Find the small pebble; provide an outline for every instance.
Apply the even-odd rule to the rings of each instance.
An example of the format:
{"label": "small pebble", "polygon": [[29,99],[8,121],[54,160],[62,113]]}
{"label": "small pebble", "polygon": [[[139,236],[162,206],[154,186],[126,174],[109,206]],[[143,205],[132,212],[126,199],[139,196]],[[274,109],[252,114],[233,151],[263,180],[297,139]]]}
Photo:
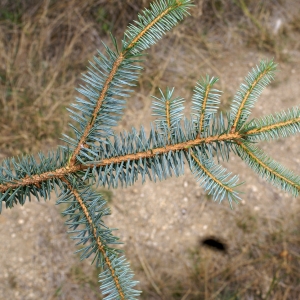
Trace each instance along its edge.
{"label": "small pebble", "polygon": [[253,192],[257,192],[258,190],[258,188],[257,187],[253,185],[252,187],[251,185],[251,188]]}

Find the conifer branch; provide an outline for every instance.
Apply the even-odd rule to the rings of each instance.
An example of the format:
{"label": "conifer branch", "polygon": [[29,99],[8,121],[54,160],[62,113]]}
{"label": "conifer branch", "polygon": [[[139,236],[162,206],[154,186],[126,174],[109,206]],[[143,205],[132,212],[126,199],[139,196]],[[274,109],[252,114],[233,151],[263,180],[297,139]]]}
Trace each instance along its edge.
{"label": "conifer branch", "polygon": [[168,128],[170,129],[171,127],[170,112],[170,102],[168,99],[165,103],[166,115],[166,119]]}
{"label": "conifer branch", "polygon": [[201,131],[203,130],[204,117],[204,115],[205,117],[204,112],[206,109],[207,100],[208,96],[211,86],[209,85],[207,85],[205,92],[204,98],[203,101],[202,112],[200,118],[199,125],[199,129],[198,136],[200,139],[201,135]]}
{"label": "conifer branch", "polygon": [[273,61],[261,61],[260,66],[258,66],[252,70],[245,79],[245,83],[241,84],[240,89],[234,98],[233,102],[231,106],[231,133],[238,131],[247,119],[251,111],[251,109],[254,105],[257,99],[261,93],[264,87],[268,85],[273,78],[276,65]]}
{"label": "conifer branch", "polygon": [[167,145],[163,147],[155,148],[145,151],[132,154],[127,154],[127,155],[110,158],[104,159],[99,162],[90,162],[83,168],[87,168],[89,163],[96,163],[97,167],[101,166],[105,166],[114,163],[120,163],[125,162],[128,160],[137,160],[141,158],[150,158],[159,155],[166,154],[164,153],[179,151],[184,150],[201,145],[202,144],[207,144],[215,142],[227,141],[231,141],[239,139],[243,137],[237,133],[232,133],[234,134],[228,133],[230,134],[225,134],[218,136],[213,136],[205,138],[197,138],[193,140],[189,140],[189,141],[176,144]]}
{"label": "conifer branch", "polygon": [[170,141],[171,136],[179,123],[183,117],[182,111],[185,109],[183,105],[184,99],[179,97],[172,99],[173,91],[174,93],[174,89],[167,88],[165,95],[160,89],[161,98],[159,98],[152,96],[156,101],[153,101],[152,109],[153,111],[152,115],[158,117],[155,121],[158,127],[162,132],[167,129],[168,133],[168,140]]}
{"label": "conifer branch", "polygon": [[[228,179],[231,173],[225,174],[226,170],[220,166],[215,165],[213,161],[209,159],[202,163],[199,158],[202,155],[196,155],[191,150],[190,154],[192,158],[190,162],[192,166],[192,170],[200,182],[200,184],[204,185],[205,190],[209,190],[209,194],[212,194],[215,201],[219,199],[220,203],[224,198],[228,198],[231,208],[232,206],[232,201],[236,202],[239,198],[237,192],[233,189],[237,186],[238,176],[233,176],[232,178]],[[193,162],[195,163],[193,166]]]}
{"label": "conifer branch", "polygon": [[78,89],[85,99],[77,98],[76,103],[71,105],[76,111],[69,109],[78,126],[70,125],[74,131],[75,139],[64,135],[67,146],[59,147],[57,151],[49,152],[47,157],[39,153],[40,161],[36,161],[32,155],[4,160],[0,166],[0,214],[3,200],[10,209],[19,202],[22,206],[32,196],[48,199],[53,189],[58,196],[57,204],[64,203],[70,205],[62,214],[69,217],[66,223],[74,234],[73,239],[79,240],[77,244],[87,245],[80,249],[82,260],[95,253],[94,262],[104,270],[99,276],[105,300],[112,299],[135,299],[140,293],[132,288],[138,283],[132,280],[133,275],[125,258],[119,256],[121,251],[111,246],[118,243],[118,239],[104,223],[102,217],[111,214],[103,197],[91,189],[90,183],[116,188],[119,184],[123,186],[131,185],[140,177],[145,181],[146,177],[153,181],[166,179],[174,174],[178,176],[184,173],[184,165],[187,161],[195,177],[214,200],[222,201],[226,197],[231,205],[240,199],[236,190],[238,179],[217,163],[220,157],[227,161],[230,153],[238,154],[257,173],[275,185],[295,196],[300,194],[300,177],[273,160],[253,144],[256,140],[265,140],[283,137],[300,132],[300,109],[297,107],[285,112],[246,122],[257,99],[263,89],[273,78],[276,65],[271,61],[263,61],[250,72],[234,98],[231,108],[225,119],[221,113],[217,114],[220,92],[212,87],[219,79],[207,76],[196,84],[193,95],[192,116],[188,119],[183,116],[183,98],[172,98],[174,88],[166,90],[165,94],[160,90],[161,98],[154,97],[153,114],[157,118],[148,138],[142,126],[139,131],[133,128],[131,132],[123,132],[118,135],[113,132],[112,127],[116,126],[123,109],[124,99],[132,91],[126,87],[133,87],[141,67],[135,64],[140,61],[141,52],[157,42],[164,34],[185,17],[191,4],[191,0],[157,0],[140,14],[134,24],[130,24],[125,32],[120,52],[114,36],[112,40],[115,50],[105,45],[105,54],[99,53],[83,78],[86,84]]}
{"label": "conifer branch", "polygon": [[[156,1],[150,4],[150,9],[145,9],[142,13],[138,15],[138,21],[135,21],[136,25],[131,24],[125,33],[125,37],[123,41],[123,52],[128,53],[135,54],[148,48],[158,40],[161,38],[165,31],[169,30],[176,25],[178,21],[182,20],[185,15],[188,14],[188,10],[192,5],[190,0],[163,0],[159,1]],[[125,41],[127,37],[128,41]]]}
{"label": "conifer branch", "polygon": [[103,159],[100,161],[89,161],[84,164],[78,164],[71,167],[61,167],[51,171],[38,174],[33,174],[29,177],[21,178],[12,182],[2,183],[0,185],[0,193],[2,193],[0,200],[4,201],[4,195],[9,190],[11,191],[19,187],[23,187],[41,184],[41,183],[55,178],[60,179],[70,174],[74,174],[81,171],[85,171],[93,167],[103,167],[115,164],[119,164],[141,159],[146,159],[172,152],[181,151],[204,144],[207,144],[217,142],[222,142],[238,140],[244,137],[243,135],[236,133],[227,133],[220,135],[211,136],[204,138],[197,138],[183,142],[174,144],[166,145],[163,147],[152,148],[146,151],[136,152],[124,155],[119,155],[114,157]]}
{"label": "conifer branch", "polygon": [[[199,167],[200,168],[214,181],[221,186],[222,186],[222,182],[220,181],[214,176],[205,168],[203,164],[201,164],[199,160],[193,152],[191,152],[191,157],[192,157]],[[224,184],[223,188],[229,192],[233,192],[233,190],[231,188],[227,187]]]}
{"label": "conifer branch", "polygon": [[[123,40],[123,51],[116,57],[114,53],[107,47],[106,48],[111,60],[112,65],[108,64],[109,72],[99,92],[100,93],[90,117],[83,131],[80,135],[79,141],[75,142],[75,148],[70,158],[68,166],[71,167],[76,164],[76,159],[83,148],[89,150],[89,142],[87,139],[91,132],[95,127],[100,110],[116,75],[123,62],[137,55],[142,50],[147,49],[150,45],[155,43],[161,37],[163,32],[169,30],[176,25],[178,21],[182,20],[188,9],[191,5],[189,0],[170,0],[166,1],[163,0],[152,3],[151,10],[144,10],[144,16],[139,15],[138,27],[131,25],[125,33],[125,36],[129,37],[130,41]],[[94,98],[89,89],[81,92],[85,95]],[[93,79],[87,78],[87,82],[91,83],[93,87],[99,89],[99,87],[93,83]],[[80,118],[75,112],[71,111],[77,120]],[[104,81],[104,78],[96,76],[99,82]],[[119,94],[121,93],[117,90],[112,92],[112,94]],[[121,82],[117,85],[125,83],[128,84],[127,80]],[[107,59],[101,55],[104,63]],[[82,111],[84,111],[84,107],[77,107]],[[113,37],[113,39],[116,49],[118,48]],[[136,80],[133,76],[131,80]],[[77,132],[76,128],[72,128]]]}
{"label": "conifer branch", "polygon": [[69,163],[69,167],[75,166],[74,165],[76,161],[76,157],[79,153],[82,147],[86,146],[86,139],[90,131],[94,126],[96,119],[96,118],[101,107],[104,99],[107,93],[109,86],[117,71],[121,63],[124,59],[124,56],[122,52],[114,63],[112,69],[105,82],[103,88],[97,101],[97,105],[96,105],[92,114],[92,117],[89,123],[85,129],[77,146],[74,151],[72,155]]}
{"label": "conifer branch", "polygon": [[62,180],[78,202],[87,220],[97,244],[98,249],[101,253],[105,261],[105,263],[109,270],[113,279],[119,295],[120,299],[124,300],[125,296],[119,282],[119,278],[116,276],[114,268],[112,267],[112,263],[108,256],[100,238],[97,233],[97,228],[95,224],[94,224],[87,207],[86,206],[78,191],[74,189],[70,182],[65,178],[67,177],[63,177]]}
{"label": "conifer branch", "polygon": [[270,125],[264,126],[247,131],[246,135],[258,134],[263,133],[277,129],[287,127],[287,126],[296,124],[300,122],[300,118],[295,118],[297,119],[287,120],[289,121],[280,122]]}
{"label": "conifer branch", "polygon": [[299,107],[295,107],[287,111],[288,112],[283,111],[274,115],[276,116],[271,115],[264,117],[261,119],[254,119],[244,126],[242,132],[252,140],[265,140],[274,139],[280,137],[286,137],[293,134],[300,132],[300,111]]}
{"label": "conifer branch", "polygon": [[165,102],[166,115],[166,119],[169,133],[168,131],[168,139],[170,142],[170,138],[171,132],[170,134],[171,128],[170,112],[170,102],[169,100]]}
{"label": "conifer branch", "polygon": [[179,7],[179,6],[183,4],[181,2],[176,0],[176,2],[175,0],[176,6],[174,7],[170,6],[168,7],[163,11],[141,30],[138,35],[134,38],[133,39],[128,46],[126,46],[124,53],[125,51],[125,53],[131,50],[148,31],[159,21],[164,17],[171,11],[174,10],[175,7]]}
{"label": "conifer branch", "polygon": [[270,182],[274,185],[290,193],[294,196],[298,196],[300,191],[300,177],[284,167],[269,157],[261,150],[256,147],[255,146],[245,142],[244,143],[240,143],[236,144],[236,149],[239,156],[257,173],[263,178]]}
{"label": "conifer branch", "polygon": [[213,85],[218,81],[218,78],[206,76],[206,78],[198,82],[194,90],[194,93],[192,99],[193,104],[192,109],[192,113],[196,118],[197,123],[198,121],[198,133],[197,137],[200,138],[202,133],[206,130],[210,120],[217,111],[220,102],[219,97],[220,99],[220,93],[217,89],[213,89]]}

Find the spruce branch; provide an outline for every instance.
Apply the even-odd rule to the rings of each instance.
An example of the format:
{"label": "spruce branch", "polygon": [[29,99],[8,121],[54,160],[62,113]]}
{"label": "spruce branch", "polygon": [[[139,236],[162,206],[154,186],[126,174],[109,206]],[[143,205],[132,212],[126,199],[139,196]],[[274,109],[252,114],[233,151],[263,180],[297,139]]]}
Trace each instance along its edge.
{"label": "spruce branch", "polygon": [[236,144],[236,149],[239,156],[259,175],[264,178],[271,183],[276,186],[287,192],[291,193],[295,197],[299,195],[300,187],[300,177],[289,170],[275,161],[254,145],[247,142]]}
{"label": "spruce branch", "polygon": [[80,131],[72,126],[75,132],[77,138],[74,140],[65,135],[65,139],[74,149],[69,161],[69,167],[75,165],[76,159],[83,162],[81,155],[90,158],[94,155],[93,143],[98,142],[102,142],[100,138],[111,134],[109,128],[116,125],[116,121],[120,118],[114,114],[120,114],[123,108],[122,101],[115,97],[124,96],[132,90],[125,91],[124,86],[128,85],[132,87],[132,82],[137,79],[137,75],[135,71],[141,68],[132,64],[138,60],[139,53],[158,41],[166,31],[168,31],[184,18],[191,6],[191,0],[159,0],[150,5],[150,9],[145,9],[143,13],[138,15],[139,20],[135,22],[137,25],[130,25],[125,33],[125,37],[122,42],[122,52],[118,53],[117,45],[114,37],[112,37],[116,50],[115,52],[105,45],[107,57],[99,52],[100,60],[95,57],[94,60],[96,64],[91,63],[93,68],[88,74],[84,76],[84,80],[88,85],[79,89],[79,92],[85,96],[89,101],[78,98],[77,101],[79,104],[72,105],[83,114],[81,115],[74,111],[69,109],[72,114],[72,118],[80,124]]}
{"label": "spruce branch", "polygon": [[[119,251],[108,246],[110,244],[117,244],[118,239],[111,234],[111,230],[106,227],[103,222],[102,217],[110,214],[109,209],[103,208],[106,202],[101,196],[90,190],[88,186],[82,185],[78,185],[75,180],[73,185],[70,180],[63,176],[62,180],[66,186],[67,191],[63,192],[59,199],[57,200],[57,204],[66,203],[70,205],[62,214],[70,217],[66,223],[72,229],[68,232],[78,234],[73,239],[79,240],[76,245],[85,244],[89,241],[92,241],[88,245],[76,252],[83,252],[80,259],[84,259],[94,254],[94,261],[96,261],[96,265],[102,267],[104,270],[100,277],[102,283],[101,288],[104,295],[108,295],[104,299],[133,299],[141,293],[133,289],[137,282],[131,280],[133,276],[132,272],[129,268],[129,265],[123,257],[118,257]],[[85,225],[83,229],[75,230],[80,225]]]}
{"label": "spruce branch", "polygon": [[[115,149],[106,144],[101,147],[98,154],[94,158],[92,161],[86,161],[85,164],[80,164],[70,167],[61,167],[42,173],[37,172],[29,177],[18,177],[11,181],[11,176],[8,175],[13,173],[15,169],[0,167],[3,172],[4,177],[1,178],[0,191],[1,200],[6,202],[10,192],[20,187],[33,187],[46,181],[57,180],[57,185],[61,179],[67,175],[84,171],[90,173],[95,168],[103,167],[108,173],[107,168],[113,164],[125,164],[128,160],[133,161],[141,159],[150,159],[156,156],[161,156],[170,152],[184,151],[190,148],[217,142],[231,142],[243,138],[244,136],[237,133],[226,133],[219,135],[209,136],[205,138],[196,138],[190,139],[183,133],[181,134],[181,138],[178,142],[166,145],[163,139],[158,137],[161,135],[153,130],[152,131],[148,140],[144,140],[143,145],[145,146],[152,142],[153,146],[147,148],[147,150],[139,151],[132,149],[133,151],[126,150],[127,146],[123,148],[122,153],[116,154]],[[8,160],[4,160],[3,164],[8,165]],[[123,140],[126,146],[127,140]],[[140,136],[135,135],[139,140]],[[193,137],[193,132],[189,132]],[[177,135],[178,140],[180,135]],[[53,190],[54,187],[50,189]]]}
{"label": "spruce branch", "polygon": [[231,132],[239,131],[240,129],[247,119],[251,112],[251,109],[254,105],[263,90],[274,78],[274,72],[276,68],[276,64],[272,61],[261,61],[259,66],[254,67],[245,79],[245,83],[240,84],[240,89],[235,96],[232,103],[231,108],[231,113],[230,117],[231,125]]}
{"label": "spruce branch", "polygon": [[287,137],[294,134],[298,133],[300,130],[300,111],[299,107],[294,107],[285,112],[283,111],[278,113],[274,116],[272,115],[266,116],[260,119],[255,119],[246,124],[242,131],[248,138],[254,141],[257,140],[266,140],[275,139],[281,137]]}
{"label": "spruce branch", "polygon": [[161,94],[161,98],[159,98],[152,96],[156,101],[153,101],[152,108],[153,113],[151,114],[156,117],[157,117],[155,121],[159,129],[163,131],[166,127],[168,131],[168,137],[170,140],[170,136],[175,129],[179,122],[184,118],[182,113],[184,109],[183,103],[184,99],[179,97],[172,99],[173,91],[174,93],[174,89],[167,88],[165,95],[162,91],[163,90],[159,90]]}
{"label": "spruce branch", "polygon": [[210,120],[217,111],[218,107],[220,103],[220,91],[216,89],[213,89],[213,85],[218,81],[218,78],[206,76],[206,79],[202,78],[202,80],[198,82],[194,90],[194,93],[192,99],[193,104],[192,109],[192,113],[196,118],[198,125],[198,137],[201,137],[202,132],[206,130]]}
{"label": "spruce branch", "polygon": [[11,208],[19,202],[23,206],[28,198],[31,202],[31,195],[35,197],[39,200],[40,198],[50,199],[50,193],[54,190],[58,194],[62,186],[60,178],[63,176],[62,174],[68,159],[68,152],[59,147],[57,151],[49,151],[48,155],[44,155],[43,153],[39,153],[39,163],[33,155],[29,155],[21,157],[9,159],[5,159],[0,166],[0,207],[2,207],[2,201],[4,201],[7,207]]}
{"label": "spruce branch", "polygon": [[18,203],[22,205],[33,196],[48,199],[53,190],[58,196],[57,204],[65,203],[69,205],[62,215],[70,217],[66,222],[78,245],[84,245],[80,250],[82,260],[93,255],[97,266],[101,266],[103,271],[99,276],[104,299],[135,299],[140,293],[133,288],[138,283],[133,280],[133,273],[121,252],[114,245],[120,243],[102,219],[110,213],[102,196],[91,189],[91,184],[116,188],[120,185],[126,187],[133,184],[141,177],[143,184],[147,178],[154,181],[182,175],[186,161],[196,178],[208,193],[212,195],[214,200],[221,202],[226,198],[231,206],[240,199],[236,189],[239,185],[238,176],[234,176],[219,164],[219,157],[226,161],[232,153],[238,155],[255,171],[273,184],[295,196],[299,196],[300,184],[300,177],[279,164],[252,143],[261,140],[267,140],[298,133],[300,129],[300,111],[298,107],[277,114],[246,122],[254,105],[262,91],[273,78],[276,65],[271,61],[263,61],[249,73],[233,100],[230,112],[224,117],[222,113],[218,114],[220,91],[214,88],[217,78],[208,76],[197,83],[192,99],[193,104],[190,119],[183,116],[183,98],[172,98],[174,89],[167,88],[165,95],[160,89],[161,98],[154,97],[153,114],[157,118],[148,136],[143,127],[116,135],[113,130],[122,114],[125,102],[123,98],[128,97],[141,69],[136,63],[140,61],[141,52],[155,43],[169,30],[183,19],[191,5],[191,0],[157,0],[140,14],[137,21],[129,26],[124,35],[120,52],[116,39],[112,36],[114,50],[105,45],[105,54],[99,52],[83,77],[85,83],[78,90],[84,98],[78,97],[69,112],[77,124],[71,126],[75,134],[75,139],[64,135],[67,146],[60,146],[57,151],[50,151],[47,155],[39,154],[39,162],[32,155],[4,160],[0,166],[0,213],[3,200],[6,206],[11,208]]}
{"label": "spruce branch", "polygon": [[145,50],[162,38],[163,34],[170,30],[175,26],[188,14],[188,10],[192,5],[190,0],[159,0],[150,4],[150,9],[146,9],[140,14],[138,14],[138,21],[134,21],[135,24],[130,24],[124,34],[124,38],[122,42],[123,48],[123,52],[133,54],[135,54]]}
{"label": "spruce branch", "polygon": [[208,159],[201,159],[202,155],[199,152],[196,154],[191,151],[189,154],[190,156],[189,160],[192,172],[197,177],[197,181],[200,181],[200,185],[203,185],[204,188],[210,192],[207,194],[212,194],[214,201],[218,201],[221,203],[224,198],[228,199],[231,207],[233,201],[238,202],[239,198],[237,191],[233,190],[238,186],[238,176],[234,176],[228,179],[231,173],[226,173],[226,169],[220,166],[215,164],[212,160]]}

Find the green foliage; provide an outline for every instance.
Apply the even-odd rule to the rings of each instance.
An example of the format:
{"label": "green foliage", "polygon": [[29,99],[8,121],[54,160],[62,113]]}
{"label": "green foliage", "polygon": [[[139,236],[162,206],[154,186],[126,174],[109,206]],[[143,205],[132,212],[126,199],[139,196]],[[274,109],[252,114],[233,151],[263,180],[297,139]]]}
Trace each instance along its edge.
{"label": "green foliage", "polygon": [[275,116],[271,115],[264,117],[260,119],[254,119],[245,125],[243,131],[247,132],[248,138],[254,141],[263,140],[269,140],[278,138],[282,137],[283,138],[298,133],[300,129],[299,127],[300,113],[300,109],[297,107],[288,110],[287,112],[283,111],[276,114]]}
{"label": "green foliage", "polygon": [[300,182],[300,177],[289,170],[275,161],[266,154],[260,149],[259,149],[254,145],[247,142],[243,142],[245,143],[236,146],[236,150],[239,156],[256,172],[263,178],[270,182],[274,185],[290,193],[294,196],[298,196],[299,192]]}
{"label": "green foliage", "polygon": [[17,3],[16,6],[17,6],[14,10],[4,9],[6,8],[1,8],[0,15],[0,21],[7,21],[12,23],[13,24],[20,24],[21,22],[21,14],[20,3]]}
{"label": "green foliage", "polygon": [[109,32],[112,28],[112,24],[111,24],[107,21],[105,17],[106,17],[106,12],[104,8],[100,7],[96,12],[95,15],[96,21],[101,25],[101,29],[105,32]]}
{"label": "green foliage", "polygon": [[192,113],[196,118],[196,123],[201,128],[198,128],[199,134],[206,130],[209,125],[210,120],[217,111],[220,103],[220,91],[212,88],[214,84],[219,80],[217,78],[206,76],[206,78],[198,82],[194,90],[193,101]]}
{"label": "green foliage", "polygon": [[231,108],[230,121],[235,130],[239,130],[244,124],[251,112],[251,110],[264,88],[270,83],[273,78],[276,65],[273,61],[261,61],[259,66],[258,66],[252,70],[245,79],[245,83],[241,83],[240,89],[235,96],[232,103]]}
{"label": "green foliage", "polygon": [[209,191],[208,194],[213,196],[213,200],[215,201],[219,200],[221,202],[224,198],[228,200],[232,207],[232,201],[238,202],[237,200],[239,199],[237,191],[234,190],[238,185],[238,176],[228,177],[232,174],[226,172],[226,169],[219,165],[216,165],[212,159],[205,159],[199,150],[198,150],[196,155],[190,152],[189,161],[191,165],[191,169],[193,173],[197,179],[204,188]]}
{"label": "green foliage", "polygon": [[184,109],[183,102],[184,104],[184,99],[178,97],[172,100],[172,95],[175,88],[171,89],[167,88],[166,95],[160,90],[162,98],[152,97],[158,101],[153,101],[153,105],[152,108],[153,112],[153,116],[156,116],[157,118],[156,122],[158,127],[162,130],[167,127],[170,132],[175,130],[177,125],[182,119],[183,115],[182,112]]}
{"label": "green foliage", "polygon": [[123,51],[129,52],[132,54],[136,54],[147,49],[154,44],[168,31],[178,24],[178,22],[182,20],[187,13],[187,9],[191,6],[191,0],[162,0],[158,1],[155,1],[150,5],[150,9],[145,9],[142,14],[138,14],[138,21],[135,21],[135,24],[130,24],[125,32],[123,42],[122,40]]}
{"label": "green foliage", "polygon": [[33,156],[5,159],[0,167],[0,212],[3,203],[11,208],[19,202],[22,206],[31,196],[48,199],[53,189],[58,196],[57,204],[68,205],[62,214],[68,217],[66,223],[73,238],[80,246],[81,260],[92,256],[95,263],[102,271],[99,278],[104,299],[135,299],[141,293],[135,289],[137,281],[133,280],[133,274],[123,254],[115,246],[120,241],[113,234],[113,230],[106,226],[104,220],[110,213],[103,196],[90,186],[95,183],[101,187],[131,186],[140,176],[143,182],[148,178],[154,181],[183,174],[186,161],[193,174],[214,201],[228,200],[231,206],[240,199],[237,189],[239,185],[237,175],[233,176],[219,164],[221,160],[227,160],[233,152],[240,157],[261,176],[280,188],[297,197],[300,187],[300,178],[274,161],[252,143],[258,140],[267,140],[290,135],[299,132],[300,126],[299,108],[297,108],[258,120],[252,120],[246,123],[252,108],[263,89],[272,80],[276,66],[273,61],[262,61],[246,78],[233,100],[230,111],[226,117],[218,113],[220,92],[213,87],[218,79],[208,76],[198,82],[194,90],[192,112],[190,118],[183,117],[184,101],[181,97],[172,98],[174,88],[168,88],[165,94],[161,91],[161,98],[154,97],[153,115],[158,117],[148,136],[143,128],[117,134],[113,130],[122,115],[125,102],[137,80],[141,67],[135,63],[140,61],[141,52],[157,42],[164,34],[184,18],[191,6],[191,0],[158,0],[140,14],[137,21],[129,26],[125,33],[120,50],[113,35],[114,50],[105,45],[105,53],[98,52],[83,78],[84,84],[78,90],[82,96],[78,98],[69,110],[77,125],[70,125],[75,134],[74,138],[64,135],[63,139],[67,144],[46,155],[40,154],[38,163]]}

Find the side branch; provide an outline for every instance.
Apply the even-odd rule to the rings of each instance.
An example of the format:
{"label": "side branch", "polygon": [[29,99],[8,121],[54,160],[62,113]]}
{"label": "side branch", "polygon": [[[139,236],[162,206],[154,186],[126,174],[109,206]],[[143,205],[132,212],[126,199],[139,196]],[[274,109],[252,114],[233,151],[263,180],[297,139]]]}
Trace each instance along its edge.
{"label": "side branch", "polygon": [[134,38],[124,51],[124,53],[125,55],[129,50],[135,46],[135,45],[146,33],[151,28],[160,20],[172,10],[182,5],[182,3],[178,0],[176,0],[176,6],[170,7],[168,8],[154,19]]}
{"label": "side branch", "polygon": [[211,86],[208,84],[206,88],[205,95],[203,101],[202,109],[199,123],[199,131],[197,137],[200,138],[201,136],[202,129],[204,121],[205,115],[204,111],[205,111],[207,103],[209,93]]}
{"label": "side branch", "polygon": [[225,185],[217,178],[202,164],[201,163],[194,153],[192,151],[191,155],[192,157],[200,168],[202,169],[205,174],[220,186],[228,192],[231,193],[233,193],[233,189]]}
{"label": "side branch", "polygon": [[95,225],[93,222],[92,217],[91,217],[87,208],[79,193],[76,189],[74,189],[70,183],[66,178],[67,177],[63,177],[62,180],[67,186],[70,191],[71,191],[75,198],[78,202],[86,218],[93,233],[94,238],[96,241],[98,248],[98,249],[102,254],[106,264],[112,275],[112,277],[117,288],[120,298],[121,299],[125,299],[125,296],[123,292],[119,282],[119,278],[116,275],[114,270],[112,266],[112,263],[107,255],[103,245],[100,238],[97,234],[97,230]]}
{"label": "side branch", "polygon": [[127,54],[144,35],[158,22],[171,11],[181,6],[182,5],[181,1],[177,0],[175,5],[169,7],[149,23],[130,43],[119,55],[114,63],[110,72],[103,86],[103,88],[97,101],[97,104],[93,112],[92,117],[90,121],[86,127],[82,136],[81,137],[79,142],[72,154],[68,166],[70,167],[74,166],[76,162],[76,157],[79,153],[82,147],[87,147],[86,140],[90,131],[95,124],[96,119],[103,102],[108,91],[110,85],[121,64],[125,59]]}
{"label": "side branch", "polygon": [[92,115],[92,117],[83,134],[77,146],[72,155],[69,163],[69,167],[70,167],[74,166],[76,161],[76,157],[79,153],[81,148],[84,147],[86,139],[90,131],[93,127],[96,120],[97,115],[100,109],[107,92],[110,84],[112,81],[118,69],[118,68],[124,59],[125,58],[122,52],[120,55],[113,65],[112,69],[105,82],[102,90],[98,99],[97,104]]}
{"label": "side branch", "polygon": [[300,118],[294,118],[296,119],[288,120],[283,122],[279,122],[271,125],[263,126],[259,128],[255,128],[246,132],[245,135],[249,135],[254,134],[266,132],[270,130],[271,130],[286,126],[299,122],[300,122]]}
{"label": "side branch", "polygon": [[241,102],[236,115],[231,129],[231,133],[234,133],[236,130],[236,128],[241,117],[242,112],[245,106],[245,105],[249,98],[255,88],[263,78],[265,76],[269,73],[272,68],[271,64],[269,67],[264,69],[259,75],[252,83],[248,89]]}
{"label": "side branch", "polygon": [[166,117],[167,125],[169,130],[171,129],[171,125],[170,110],[170,101],[166,101],[165,105],[166,107]]}
{"label": "side branch", "polygon": [[[289,176],[288,173],[289,171],[285,169],[277,163],[273,162],[269,159],[269,163],[266,159],[264,159],[262,155],[256,155],[253,150],[242,143],[239,143],[238,145],[250,159],[253,162],[248,164],[252,167],[254,167],[253,161],[257,166],[259,166],[269,173],[269,175],[264,175],[271,181],[273,181],[272,178],[277,178],[282,181],[281,188],[285,187],[290,186],[295,189],[299,194],[300,190],[300,184],[296,179],[297,176],[293,175],[290,171]],[[262,172],[258,170],[257,172],[261,175],[263,176]],[[245,159],[245,157],[241,156],[242,159]]]}
{"label": "side branch", "polygon": [[97,167],[109,165],[113,163],[119,163],[126,162],[129,160],[137,160],[141,158],[150,158],[155,156],[161,154],[167,153],[171,151],[176,151],[185,150],[203,143],[207,144],[218,141],[224,141],[235,140],[243,137],[237,133],[233,134],[225,134],[218,136],[213,136],[205,138],[198,138],[185,142],[172,145],[167,145],[164,147],[159,148],[155,148],[150,150],[133,154],[128,154],[123,156],[108,158],[102,160],[94,165],[92,165]]}

